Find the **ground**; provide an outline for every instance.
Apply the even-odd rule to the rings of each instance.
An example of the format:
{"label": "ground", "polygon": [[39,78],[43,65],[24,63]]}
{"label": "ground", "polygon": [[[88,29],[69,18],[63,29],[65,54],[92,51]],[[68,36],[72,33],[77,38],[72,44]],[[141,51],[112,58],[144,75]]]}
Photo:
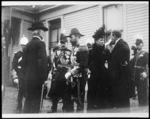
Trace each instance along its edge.
{"label": "ground", "polygon": [[[6,87],[4,99],[2,103],[2,113],[3,115],[12,114],[17,114],[16,107],[17,101],[16,103],[17,97],[17,91],[16,87],[12,87],[8,86],[10,87]],[[98,114],[102,113],[130,113],[128,114],[132,113],[136,114],[140,113],[148,115],[149,111],[149,107],[148,106],[140,107],[139,108],[137,99],[130,99],[131,106],[129,110],[124,109],[126,108],[118,109],[110,109],[96,110],[88,112],[89,113],[95,113],[93,114],[98,113]],[[42,112],[40,113],[45,114],[51,114],[46,112],[50,111],[51,107],[51,101],[48,99],[44,99],[43,102]],[[58,112],[56,113],[63,113],[62,110],[62,102],[60,101],[58,105]],[[85,102],[85,107],[84,112],[81,113],[87,114],[86,108],[87,106],[86,99]],[[76,113],[75,111],[74,113]]]}

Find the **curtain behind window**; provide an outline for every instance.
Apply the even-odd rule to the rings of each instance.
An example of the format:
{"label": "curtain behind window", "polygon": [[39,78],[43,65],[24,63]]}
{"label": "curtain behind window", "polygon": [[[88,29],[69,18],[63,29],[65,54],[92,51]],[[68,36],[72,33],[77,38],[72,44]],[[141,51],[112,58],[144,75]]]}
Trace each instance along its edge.
{"label": "curtain behind window", "polygon": [[104,7],[104,23],[106,27],[106,29],[107,31],[112,30],[122,30],[123,28],[123,9],[122,5],[112,5],[110,6]]}

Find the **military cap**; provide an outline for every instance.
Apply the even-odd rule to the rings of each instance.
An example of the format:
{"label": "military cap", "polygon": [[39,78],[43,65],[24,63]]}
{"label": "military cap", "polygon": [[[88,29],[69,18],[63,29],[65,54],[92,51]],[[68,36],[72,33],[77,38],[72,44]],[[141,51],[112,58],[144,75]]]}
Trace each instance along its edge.
{"label": "military cap", "polygon": [[60,38],[60,42],[63,43],[67,42],[67,37],[62,33],[61,32]]}
{"label": "military cap", "polygon": [[54,46],[53,51],[54,52],[59,49],[59,46]]}
{"label": "military cap", "polygon": [[135,44],[138,45],[141,43],[142,43],[144,42],[140,39],[137,39]]}

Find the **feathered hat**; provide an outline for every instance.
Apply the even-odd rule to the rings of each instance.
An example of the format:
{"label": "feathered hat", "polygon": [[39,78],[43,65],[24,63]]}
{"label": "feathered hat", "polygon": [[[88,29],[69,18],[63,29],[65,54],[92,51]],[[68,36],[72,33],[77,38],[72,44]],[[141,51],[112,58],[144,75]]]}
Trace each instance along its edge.
{"label": "feathered hat", "polygon": [[104,28],[105,29],[104,25],[97,30],[96,31],[94,35],[92,37],[96,40],[100,39],[98,38],[103,38],[105,34]]}

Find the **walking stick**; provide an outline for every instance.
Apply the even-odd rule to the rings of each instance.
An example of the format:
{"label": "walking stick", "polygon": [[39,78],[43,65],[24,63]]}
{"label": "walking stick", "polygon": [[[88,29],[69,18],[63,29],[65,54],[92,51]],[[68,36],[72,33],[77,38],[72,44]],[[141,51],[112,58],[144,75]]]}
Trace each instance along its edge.
{"label": "walking stick", "polygon": [[41,96],[40,105],[40,113],[42,111],[43,101],[43,95],[45,83],[44,85],[43,83],[42,88]]}

